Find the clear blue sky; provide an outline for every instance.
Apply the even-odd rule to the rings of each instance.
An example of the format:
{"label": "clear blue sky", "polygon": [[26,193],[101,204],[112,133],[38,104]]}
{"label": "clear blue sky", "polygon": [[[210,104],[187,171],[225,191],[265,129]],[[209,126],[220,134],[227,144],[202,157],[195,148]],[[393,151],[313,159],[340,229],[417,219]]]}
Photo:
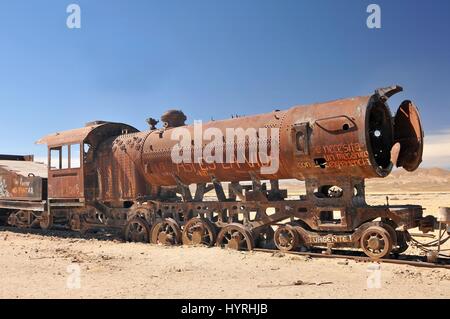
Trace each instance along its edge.
{"label": "clear blue sky", "polygon": [[[1,124],[0,153],[28,153],[45,154],[43,147],[34,145],[34,141],[51,132],[84,126],[85,122],[97,119],[121,121],[145,130],[147,117],[159,117],[165,109],[182,108],[191,122],[195,119],[228,118],[232,114],[254,114],[297,105],[371,93],[376,88],[400,83],[406,91],[390,102],[394,110],[403,98],[413,99],[420,108],[426,133],[433,134],[450,129],[450,1],[348,0],[335,1],[263,0],[201,0],[160,1],[141,0],[39,0],[0,0],[0,94]],[[366,28],[366,6],[371,3],[380,4],[382,11],[382,27],[379,31]],[[82,29],[72,31],[66,27],[66,7],[71,3],[79,4],[82,11]]]}

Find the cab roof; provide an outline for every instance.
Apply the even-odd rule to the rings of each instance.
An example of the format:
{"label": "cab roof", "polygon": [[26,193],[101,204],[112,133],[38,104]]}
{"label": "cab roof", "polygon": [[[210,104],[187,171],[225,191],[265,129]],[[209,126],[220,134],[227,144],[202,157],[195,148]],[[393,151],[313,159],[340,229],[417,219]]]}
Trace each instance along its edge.
{"label": "cab roof", "polygon": [[46,144],[50,147],[72,144],[76,144],[84,142],[94,145],[106,138],[119,135],[139,132],[136,128],[122,123],[107,122],[101,121],[97,121],[86,124],[86,127],[53,133],[42,138],[35,143],[38,144]]}

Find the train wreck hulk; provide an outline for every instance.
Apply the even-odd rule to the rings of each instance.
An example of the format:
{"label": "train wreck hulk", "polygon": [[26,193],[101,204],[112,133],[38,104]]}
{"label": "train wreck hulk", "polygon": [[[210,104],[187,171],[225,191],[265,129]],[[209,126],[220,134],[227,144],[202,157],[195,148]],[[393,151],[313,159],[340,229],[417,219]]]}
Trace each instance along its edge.
{"label": "train wreck hulk", "polygon": [[[173,161],[173,149],[179,145],[172,133],[181,128],[195,137],[196,126],[185,126],[186,116],[180,111],[170,111],[163,116],[163,128],[157,128],[158,121],[149,118],[150,130],[142,132],[126,124],[96,121],[83,128],[49,135],[37,142],[48,145],[48,197],[34,203],[31,210],[23,206],[17,209],[8,208],[10,225],[39,224],[44,228],[60,223],[77,231],[108,227],[123,230],[125,240],[167,245],[214,245],[243,250],[274,245],[281,250],[288,251],[303,247],[326,246],[329,253],[335,247],[349,247],[362,250],[374,259],[405,251],[410,240],[408,229],[418,227],[425,233],[439,227],[435,217],[423,217],[423,208],[417,205],[385,206],[370,206],[366,203],[364,179],[388,176],[395,165],[414,172],[422,161],[423,133],[417,108],[410,100],[403,101],[393,117],[387,104],[388,99],[403,88],[395,86],[378,90],[372,95],[290,108],[284,111],[211,122],[202,124],[203,130],[212,129],[226,137],[226,129],[256,129],[252,137],[225,139],[216,145],[214,152],[220,151],[245,154],[245,162],[197,160],[195,153],[203,154],[208,142],[192,140],[183,148],[196,160],[188,162]],[[250,154],[255,145],[264,146],[269,155],[278,154],[278,169],[270,174],[261,173],[267,164],[261,160],[251,161]],[[292,198],[279,182],[287,179],[305,180],[307,194]],[[277,135],[261,134],[261,129],[276,130]],[[272,144],[275,137],[279,144]]]}

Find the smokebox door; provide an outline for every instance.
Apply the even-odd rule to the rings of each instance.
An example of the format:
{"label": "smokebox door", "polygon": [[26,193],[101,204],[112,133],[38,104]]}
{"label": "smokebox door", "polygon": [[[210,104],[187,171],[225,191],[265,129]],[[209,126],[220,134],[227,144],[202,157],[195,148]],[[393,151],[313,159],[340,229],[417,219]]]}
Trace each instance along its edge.
{"label": "smokebox door", "polygon": [[395,116],[394,123],[394,143],[400,143],[401,147],[396,166],[401,167],[408,171],[413,171],[417,169],[422,161],[423,147],[423,139],[424,135],[420,119],[420,116],[417,108],[411,101],[407,100],[402,102]]}

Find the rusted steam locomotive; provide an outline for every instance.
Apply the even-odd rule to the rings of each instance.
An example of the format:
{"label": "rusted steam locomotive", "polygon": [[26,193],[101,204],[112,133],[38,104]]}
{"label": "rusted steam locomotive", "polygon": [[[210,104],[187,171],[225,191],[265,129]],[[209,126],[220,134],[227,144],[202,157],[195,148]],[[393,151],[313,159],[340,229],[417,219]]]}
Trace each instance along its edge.
{"label": "rusted steam locomotive", "polygon": [[[253,116],[210,122],[203,125],[204,129],[211,128],[223,133],[229,128],[278,129],[279,170],[268,174],[260,173],[264,164],[258,161],[207,163],[201,161],[174,163],[172,155],[177,143],[173,138],[173,131],[181,127],[195,135],[195,126],[185,126],[186,117],[179,111],[168,112],[162,118],[164,127],[156,128],[158,121],[149,118],[150,130],[142,132],[126,124],[97,121],[78,129],[52,134],[37,142],[48,145],[48,168],[19,157],[5,157],[0,159],[0,210],[4,220],[13,226],[50,228],[58,223],[78,232],[101,228],[122,229],[126,240],[167,245],[188,244],[217,245],[234,249],[251,250],[255,247],[275,245],[280,250],[289,251],[302,247],[325,246],[330,250],[336,247],[361,248],[369,257],[382,258],[393,252],[402,253],[408,246],[408,229],[418,227],[425,232],[432,230],[438,225],[434,217],[423,217],[423,207],[415,205],[395,206],[368,206],[365,200],[364,178],[386,177],[396,165],[413,172],[422,161],[423,133],[417,108],[411,101],[404,101],[393,118],[387,104],[388,98],[402,90],[399,86],[376,90],[373,95],[304,106],[296,106],[288,110]],[[247,154],[254,144],[267,146],[270,153],[275,151],[270,137],[258,135],[252,137],[228,139],[219,144],[222,151]],[[293,199],[280,185],[279,180],[294,179],[305,181],[306,194]],[[207,148],[206,140],[195,144],[193,139],[186,151],[192,155]]]}

